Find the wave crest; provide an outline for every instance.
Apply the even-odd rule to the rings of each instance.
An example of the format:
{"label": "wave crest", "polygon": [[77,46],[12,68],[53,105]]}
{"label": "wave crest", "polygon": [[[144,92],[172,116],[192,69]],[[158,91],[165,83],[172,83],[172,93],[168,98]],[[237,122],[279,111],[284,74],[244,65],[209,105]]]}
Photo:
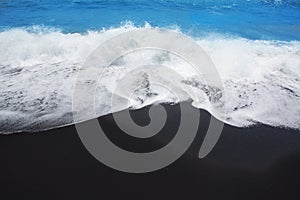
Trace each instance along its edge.
{"label": "wave crest", "polygon": [[[100,31],[90,31],[84,34],[74,33],[63,34],[58,30],[40,30],[30,31],[22,29],[14,29],[0,32],[0,132],[7,133],[22,131],[35,131],[57,127],[73,123],[72,112],[72,92],[77,72],[89,54],[104,41],[120,33],[130,30],[144,27],[136,27],[130,24],[124,26]],[[226,116],[218,116],[217,112],[213,114],[224,122],[240,127],[248,126],[257,123],[262,123],[274,126],[281,126],[300,129],[300,42],[267,41],[259,40],[249,40],[242,38],[224,36],[216,34],[209,34],[208,36],[194,39],[209,55],[217,68],[222,79],[226,95],[221,100],[226,102]],[[138,78],[141,88],[136,94],[140,95],[133,100],[132,109],[139,108],[154,103],[176,103],[180,101],[192,100],[195,107],[209,110],[209,105],[200,98],[213,97],[215,101],[221,101],[213,87],[203,86],[199,80],[195,80],[192,76],[180,81],[197,89],[200,93],[194,97],[182,92],[177,99],[165,95],[163,91],[148,84],[143,84],[154,74],[148,73],[142,73]],[[132,53],[130,61],[120,60],[117,64],[125,69],[127,65],[141,62],[141,55]],[[102,101],[109,101],[108,93],[111,83],[103,84],[97,96]],[[189,73],[183,64],[172,58],[166,64],[175,65],[184,73]],[[99,116],[110,113],[104,107],[98,106],[97,111]],[[165,59],[164,54],[155,56],[158,62]],[[118,72],[113,70],[110,74],[110,81]]]}

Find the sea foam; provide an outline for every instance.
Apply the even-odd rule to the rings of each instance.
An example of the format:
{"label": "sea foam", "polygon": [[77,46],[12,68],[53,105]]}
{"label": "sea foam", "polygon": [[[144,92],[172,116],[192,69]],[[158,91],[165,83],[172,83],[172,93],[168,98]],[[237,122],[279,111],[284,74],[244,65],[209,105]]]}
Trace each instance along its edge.
{"label": "sea foam", "polygon": [[[300,42],[296,41],[287,42],[278,41],[251,40],[211,33],[204,36],[193,38],[206,52],[211,58],[221,77],[224,88],[223,94],[219,96],[219,91],[199,80],[195,79],[186,64],[175,57],[169,56],[167,60],[163,52],[159,53],[147,50],[140,52],[135,52],[125,57],[119,62],[113,63],[116,67],[111,67],[107,77],[102,80],[96,92],[97,103],[95,108],[98,117],[113,112],[108,106],[110,103],[114,85],[120,76],[124,75],[132,65],[142,65],[146,56],[151,64],[159,63],[170,67],[183,75],[183,79],[175,80],[179,83],[172,86],[176,94],[167,93],[163,88],[151,84],[151,80],[166,82],[168,78],[168,72],[158,69],[145,69],[135,73],[131,84],[135,89],[135,93],[130,100],[130,109],[137,109],[154,103],[176,103],[184,101],[192,101],[193,106],[207,110],[223,122],[239,127],[243,127],[261,123],[268,125],[300,129]],[[58,30],[38,30],[12,29],[0,32],[0,133],[7,133],[26,131],[36,131],[58,127],[74,123],[72,109],[72,96],[77,73],[81,68],[87,57],[104,41],[126,31],[139,28],[129,24],[121,27],[83,33],[63,33]],[[189,86],[198,91],[196,95],[190,95],[182,90],[184,86]],[[89,119],[84,114],[84,103],[80,113],[82,121]],[[209,109],[213,104],[216,110]],[[119,110],[126,109],[120,105]],[[218,108],[226,112],[218,112]]]}

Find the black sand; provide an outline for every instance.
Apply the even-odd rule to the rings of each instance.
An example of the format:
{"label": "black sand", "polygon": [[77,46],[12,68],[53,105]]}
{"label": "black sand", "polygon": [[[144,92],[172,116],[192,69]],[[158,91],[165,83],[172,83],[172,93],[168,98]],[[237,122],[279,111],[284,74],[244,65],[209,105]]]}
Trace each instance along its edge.
{"label": "black sand", "polygon": [[[197,157],[207,126],[210,116],[206,111],[201,111],[201,122],[197,137],[187,152],[178,160],[166,168],[151,173],[141,174],[130,174],[117,171],[100,163],[89,154],[81,142],[74,126],[66,127],[39,133],[25,133],[0,136],[0,199],[119,199],[153,199],[251,199],[300,199],[300,131],[269,127],[262,125],[242,129],[229,126],[225,126],[220,139],[211,153],[204,160]],[[169,142],[176,131],[180,113],[178,106],[166,106],[168,113],[168,122],[162,132],[150,139],[135,139],[122,133],[115,125],[111,115],[99,118],[100,122],[113,142],[125,149],[137,152],[145,152],[160,148]],[[148,107],[131,113],[133,117],[140,125],[148,124]]]}

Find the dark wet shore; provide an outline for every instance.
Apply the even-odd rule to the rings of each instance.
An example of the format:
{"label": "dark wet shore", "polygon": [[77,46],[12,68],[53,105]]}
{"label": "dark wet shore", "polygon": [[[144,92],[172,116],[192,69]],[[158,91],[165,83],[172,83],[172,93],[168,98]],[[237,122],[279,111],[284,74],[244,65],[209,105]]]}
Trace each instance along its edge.
{"label": "dark wet shore", "polygon": [[[206,132],[210,116],[207,112],[201,110],[201,120],[198,133],[192,145],[181,158],[166,168],[154,172],[143,174],[130,174],[117,171],[106,166],[99,162],[90,155],[81,142],[74,126],[70,126],[38,133],[24,133],[0,136],[0,199],[18,199],[22,198],[35,199],[118,199],[209,199],[300,199],[299,185],[300,179],[300,131],[269,127],[264,125],[248,128],[237,128],[226,125],[217,144],[209,155],[203,159],[198,159],[198,152]],[[123,134],[115,125],[111,115],[100,117],[99,121],[109,137],[114,143],[125,149],[137,152],[145,152],[161,148],[171,140],[178,127],[180,112],[178,105],[173,106],[166,106],[168,114],[168,120],[161,133],[149,139],[137,139]],[[148,107],[143,109],[131,112],[133,118],[140,126],[149,123]]]}

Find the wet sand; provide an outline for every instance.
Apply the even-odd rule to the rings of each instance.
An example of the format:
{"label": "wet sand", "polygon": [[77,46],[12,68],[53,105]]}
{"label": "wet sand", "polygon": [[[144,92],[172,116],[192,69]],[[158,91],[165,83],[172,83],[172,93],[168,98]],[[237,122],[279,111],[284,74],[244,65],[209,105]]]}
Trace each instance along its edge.
{"label": "wet sand", "polygon": [[[154,172],[142,174],[132,174],[120,172],[105,166],[90,155],[81,142],[74,125],[38,133],[22,133],[0,136],[0,199],[18,199],[22,198],[41,199],[144,199],[218,199],[222,198],[229,199],[300,199],[299,185],[300,179],[300,131],[274,128],[263,125],[247,128],[238,128],[226,125],[218,142],[210,154],[203,159],[198,159],[198,152],[206,132],[210,114],[205,111],[201,110],[201,120],[197,136],[188,151],[179,159],[166,168]],[[137,139],[122,133],[115,124],[111,114],[98,119],[111,141],[125,149],[137,152],[145,152],[154,150],[162,147],[170,141],[176,132],[177,126],[179,122],[180,110],[178,105],[165,105],[168,113],[168,121],[162,131],[154,137],[147,139]],[[131,111],[132,118],[139,124],[144,125],[149,124],[148,107],[135,111]]]}

